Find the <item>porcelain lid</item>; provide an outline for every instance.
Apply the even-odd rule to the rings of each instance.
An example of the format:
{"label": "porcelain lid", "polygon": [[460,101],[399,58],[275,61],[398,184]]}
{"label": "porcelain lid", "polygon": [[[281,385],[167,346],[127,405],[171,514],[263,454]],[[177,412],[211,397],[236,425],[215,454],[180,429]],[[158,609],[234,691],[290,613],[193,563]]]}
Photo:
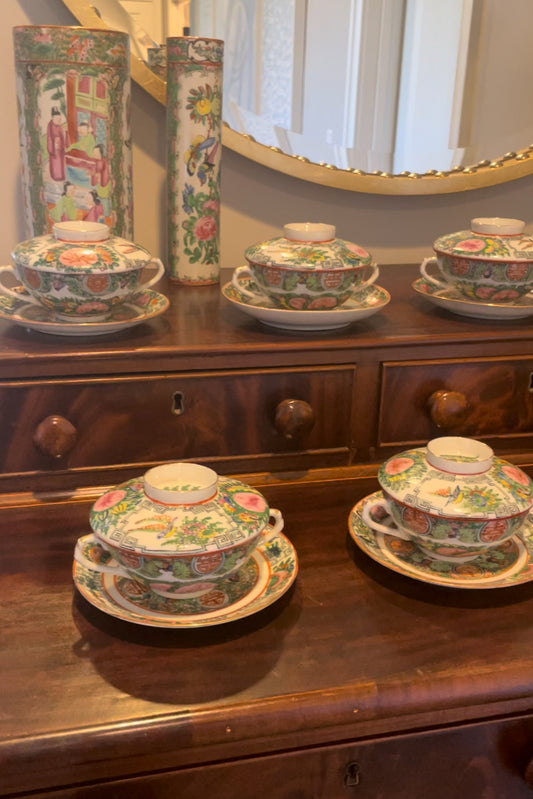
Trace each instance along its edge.
{"label": "porcelain lid", "polygon": [[533,237],[523,234],[525,224],[522,220],[501,218],[476,218],[471,221],[471,230],[465,230],[439,237],[433,244],[435,252],[447,255],[466,257],[472,259],[504,261],[528,261],[533,260]]}
{"label": "porcelain lid", "polygon": [[170,463],[150,469],[143,477],[132,479],[106,492],[94,504],[90,513],[90,523],[93,530],[104,543],[139,553],[163,556],[197,554],[241,544],[258,534],[268,523],[270,512],[266,499],[255,489],[235,479],[218,476],[214,471],[201,465],[189,463]]}
{"label": "porcelain lid", "polygon": [[108,226],[98,222],[68,221],[54,225],[53,233],[33,238],[17,244],[13,251],[12,256],[17,265],[45,272],[57,272],[73,274],[85,274],[89,272],[122,272],[139,269],[148,264],[152,257],[148,251],[138,245],[111,234]]}
{"label": "porcelain lid", "polygon": [[372,256],[368,251],[357,245],[335,237],[336,231],[335,226],[323,223],[291,223],[284,226],[284,236],[275,238],[252,245],[245,250],[245,257],[249,262],[260,265],[271,265],[289,268],[308,269],[342,269],[358,267],[372,263]]}
{"label": "porcelain lid", "polygon": [[407,505],[440,517],[483,519],[506,518],[526,511],[533,506],[533,481],[521,469],[495,456],[491,448],[479,441],[462,437],[448,436],[431,440],[426,447],[408,450],[389,459],[379,468],[378,479],[385,493],[394,499]]}

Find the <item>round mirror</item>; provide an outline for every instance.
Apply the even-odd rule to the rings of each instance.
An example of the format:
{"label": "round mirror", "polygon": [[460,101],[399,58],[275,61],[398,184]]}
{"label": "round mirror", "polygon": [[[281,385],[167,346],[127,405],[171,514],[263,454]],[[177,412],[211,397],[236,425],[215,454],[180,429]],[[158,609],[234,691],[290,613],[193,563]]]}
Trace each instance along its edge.
{"label": "round mirror", "polygon": [[93,0],[62,0],[84,26],[117,28],[129,32],[132,45],[131,76],[161,103],[165,103],[164,50],[158,44],[185,27],[190,34],[225,39],[223,145],[257,162],[298,178],[347,190],[384,194],[433,194],[468,190],[512,180],[533,173],[533,113],[525,99],[533,77],[527,19],[533,20],[533,7],[528,0],[449,0],[445,5],[439,0],[339,0],[334,12],[321,0],[176,0]]}

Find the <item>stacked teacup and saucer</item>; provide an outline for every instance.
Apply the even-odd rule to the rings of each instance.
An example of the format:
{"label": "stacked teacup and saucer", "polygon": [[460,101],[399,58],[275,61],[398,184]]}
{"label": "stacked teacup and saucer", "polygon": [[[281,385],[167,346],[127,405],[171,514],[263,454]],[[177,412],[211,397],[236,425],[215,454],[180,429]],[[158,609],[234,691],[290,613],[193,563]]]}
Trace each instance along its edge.
{"label": "stacked teacup and saucer", "polygon": [[[112,234],[108,226],[99,222],[73,220],[56,223],[51,233],[18,243],[12,254],[13,266],[0,266],[0,317],[30,330],[57,335],[86,336],[117,332],[153,318],[164,312],[170,304],[167,297],[150,288],[160,280],[164,272],[163,264],[142,247]],[[20,285],[5,285],[3,278],[7,273],[12,284],[14,276]]]}
{"label": "stacked teacup and saucer", "polygon": [[522,220],[492,217],[472,219],[470,230],[464,230],[439,237],[433,244],[434,255],[425,259],[420,266],[421,277],[412,284],[414,290],[435,305],[462,316],[507,320],[524,318],[533,315],[533,237],[524,233],[525,224]]}
{"label": "stacked teacup and saucer", "polygon": [[327,330],[345,327],[354,322],[367,318],[383,308],[390,300],[390,295],[375,283],[380,271],[368,251],[360,246],[336,237],[336,228],[331,224],[305,222],[284,225],[284,235],[252,245],[244,251],[247,264],[234,269],[232,281],[222,288],[223,295],[230,303],[248,315],[271,327],[300,331]]}
{"label": "stacked teacup and saucer", "polygon": [[134,478],[107,491],[95,501],[90,514],[92,533],[79,538],[75,547],[73,571],[74,583],[84,598],[106,614],[138,625],[177,629],[217,625],[241,619],[270,606],[290,588],[297,574],[297,556],[291,543],[283,534],[283,519],[279,510],[270,508],[264,496],[256,489],[234,478],[218,476],[212,469],[196,463],[178,462],[154,467],[138,478]]}
{"label": "stacked teacup and saucer", "polygon": [[366,554],[392,571],[430,584],[467,589],[502,588],[533,581],[533,483],[527,474],[515,465],[496,456],[488,445],[478,440],[457,436],[445,436],[431,440],[426,447],[414,448],[393,456],[381,465],[377,476],[382,489],[354,505],[349,518],[349,530],[354,541]]}

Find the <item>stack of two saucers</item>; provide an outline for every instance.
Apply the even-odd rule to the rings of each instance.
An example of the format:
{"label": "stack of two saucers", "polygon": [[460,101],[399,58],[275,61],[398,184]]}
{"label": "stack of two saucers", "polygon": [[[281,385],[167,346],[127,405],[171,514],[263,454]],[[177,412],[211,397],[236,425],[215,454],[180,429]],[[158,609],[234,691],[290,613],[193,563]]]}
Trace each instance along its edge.
{"label": "stack of two saucers", "polygon": [[[164,267],[160,260],[153,258],[144,248],[110,233],[109,227],[103,223],[76,220],[56,223],[51,233],[18,243],[12,254],[13,266],[0,267],[1,276],[8,273],[23,284],[16,287],[5,285],[2,278],[0,288],[0,317],[29,328],[58,335],[91,335],[112,332],[137,324],[161,313],[168,307],[168,299],[150,288],[163,277]],[[143,274],[151,267],[155,267],[154,273],[147,281]]]}
{"label": "stack of two saucers", "polygon": [[297,569],[296,555],[288,539],[282,535],[283,519],[279,510],[270,509],[264,496],[254,488],[232,478],[220,477],[211,468],[191,463],[171,463],[152,468],[142,477],[130,480],[104,493],[94,504],[90,514],[92,533],[78,539],[75,550],[74,579],[79,590],[90,602],[111,615],[140,624],[171,627],[202,626],[233,620],[257,611],[275,601],[293,582]]}
{"label": "stack of two saucers", "polygon": [[248,264],[235,269],[232,281],[222,288],[224,296],[246,313],[271,326],[300,329],[325,329],[341,327],[371,315],[386,305],[391,298],[386,291],[375,284],[380,271],[368,251],[356,244],[336,238],[335,226],[321,223],[292,223],[284,226],[284,235],[248,247],[244,253]]}

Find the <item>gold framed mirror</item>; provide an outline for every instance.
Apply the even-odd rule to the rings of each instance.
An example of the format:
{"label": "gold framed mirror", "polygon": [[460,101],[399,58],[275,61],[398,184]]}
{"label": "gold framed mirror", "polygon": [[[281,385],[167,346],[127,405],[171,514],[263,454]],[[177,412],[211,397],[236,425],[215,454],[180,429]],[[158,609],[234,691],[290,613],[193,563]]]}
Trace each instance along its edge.
{"label": "gold framed mirror", "polygon": [[[506,154],[492,159],[485,159],[468,166],[459,166],[446,171],[430,170],[422,173],[406,171],[395,173],[380,171],[367,172],[360,169],[345,169],[323,162],[317,163],[305,157],[285,154],[280,148],[259,143],[252,136],[240,133],[223,123],[222,141],[225,146],[239,154],[261,165],[302,180],[343,190],[386,195],[427,195],[460,192],[495,185],[520,178],[533,173],[533,145]],[[162,105],[166,103],[166,84],[137,54],[131,53],[131,77]],[[95,6],[88,0],[63,0],[64,4],[84,27],[109,28],[108,24],[100,16]]]}

